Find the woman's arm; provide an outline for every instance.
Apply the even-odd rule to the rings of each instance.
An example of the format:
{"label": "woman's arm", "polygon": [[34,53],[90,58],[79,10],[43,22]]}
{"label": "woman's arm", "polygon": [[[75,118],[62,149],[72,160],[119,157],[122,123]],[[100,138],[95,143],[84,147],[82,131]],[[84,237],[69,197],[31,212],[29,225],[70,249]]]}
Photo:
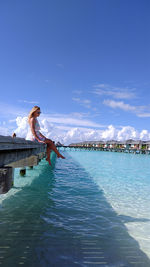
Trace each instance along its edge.
{"label": "woman's arm", "polygon": [[46,140],[46,137],[42,134],[40,133],[42,132],[39,132],[41,137],[45,138]]}

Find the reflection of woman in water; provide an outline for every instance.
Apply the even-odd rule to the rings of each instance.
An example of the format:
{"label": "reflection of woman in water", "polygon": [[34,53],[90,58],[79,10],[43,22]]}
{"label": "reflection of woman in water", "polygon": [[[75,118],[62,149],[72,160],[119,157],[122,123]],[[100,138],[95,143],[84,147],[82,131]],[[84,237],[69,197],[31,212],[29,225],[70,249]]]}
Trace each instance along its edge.
{"label": "reflection of woman in water", "polygon": [[35,141],[37,140],[38,142],[47,144],[47,157],[46,159],[51,166],[50,157],[50,153],[52,149],[55,153],[56,153],[58,158],[60,158],[64,159],[65,157],[62,156],[57,149],[52,140],[48,139],[43,135],[42,135],[40,131],[40,127],[39,123],[37,119],[37,117],[39,117],[41,112],[40,109],[40,107],[36,106],[34,106],[30,112],[28,117],[28,121],[30,126],[30,130],[27,135],[26,139],[29,140]]}

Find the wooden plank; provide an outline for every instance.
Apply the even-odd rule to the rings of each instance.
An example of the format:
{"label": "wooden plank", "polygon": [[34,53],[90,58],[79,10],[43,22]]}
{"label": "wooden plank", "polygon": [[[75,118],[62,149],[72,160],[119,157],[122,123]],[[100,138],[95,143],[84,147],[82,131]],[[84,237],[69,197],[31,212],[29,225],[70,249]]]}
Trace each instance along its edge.
{"label": "wooden plank", "polygon": [[0,135],[0,143],[6,143],[4,142],[9,143],[13,143],[11,142],[16,143],[26,143],[31,142],[31,143],[34,141],[26,140],[25,138],[21,138],[19,137],[13,138],[10,136],[4,136]]}
{"label": "wooden plank", "polygon": [[36,148],[44,146],[45,148],[45,144],[39,143],[36,141],[25,140],[24,138],[13,138],[10,136],[0,136],[0,150],[6,150],[19,149],[32,148]]}
{"label": "wooden plank", "polygon": [[19,150],[25,149],[38,148],[44,146],[43,144],[38,145],[34,144],[0,144],[0,151],[9,150],[7,151],[12,150],[16,150],[21,149]]}
{"label": "wooden plank", "polygon": [[7,151],[1,151],[0,154],[0,167],[2,167],[9,164],[25,158],[29,157],[33,155],[37,155],[41,152],[43,152],[43,148],[45,152],[45,148],[44,147],[40,147],[42,148],[34,149],[17,150]]}
{"label": "wooden plank", "polygon": [[46,151],[46,145],[41,143],[26,140],[23,138],[13,138],[10,136],[0,136],[0,167],[2,167],[15,162],[29,157],[34,155],[38,155],[38,154]]}
{"label": "wooden plank", "polygon": [[39,157],[37,156],[30,156],[30,157],[23,159],[20,160],[9,164],[7,166],[15,168],[18,168],[30,166],[34,166],[38,165],[39,159]]}

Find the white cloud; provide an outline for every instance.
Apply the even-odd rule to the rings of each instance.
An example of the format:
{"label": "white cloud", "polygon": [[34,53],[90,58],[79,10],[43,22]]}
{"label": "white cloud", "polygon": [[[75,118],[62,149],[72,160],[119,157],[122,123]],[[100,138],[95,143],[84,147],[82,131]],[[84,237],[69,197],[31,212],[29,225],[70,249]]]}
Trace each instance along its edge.
{"label": "white cloud", "polygon": [[110,85],[104,84],[96,84],[98,85],[94,85],[93,87],[98,88],[106,88]]}
{"label": "white cloud", "polygon": [[138,116],[139,117],[143,118],[150,117],[150,113],[145,113],[147,112],[143,113],[139,113]]}
{"label": "white cloud", "polygon": [[34,101],[22,100],[18,100],[18,102],[22,103],[35,104],[39,104],[39,102],[38,101]]}
{"label": "white cloud", "polygon": [[127,104],[126,104],[122,101],[107,100],[105,100],[104,99],[103,104],[108,106],[112,108],[119,108],[125,111],[130,111],[135,112],[137,111],[137,107]]}
{"label": "white cloud", "polygon": [[83,106],[87,108],[91,108],[91,101],[87,99],[83,99],[77,98],[73,97],[75,98],[72,98],[72,100]]}
{"label": "white cloud", "polygon": [[78,94],[78,95],[82,94],[82,91],[80,90],[74,90],[73,92],[74,94]]}
{"label": "white cloud", "polygon": [[[55,141],[60,141],[61,143],[68,144],[76,142],[87,141],[111,140],[115,140],[122,141],[130,139],[134,139],[149,140],[150,138],[150,134],[147,130],[143,130],[139,133],[134,127],[128,126],[123,126],[118,128],[112,125],[107,126],[105,129],[86,128],[82,127],[74,127],[66,125],[59,125],[53,124],[46,118],[40,120],[41,131],[46,137],[51,139]],[[17,127],[15,131],[14,131],[17,135],[17,137],[26,137],[29,127],[27,120],[27,117],[17,117],[16,120]],[[4,135],[8,135],[10,131],[4,131],[7,130],[0,127],[0,134]]]}
{"label": "white cloud", "polygon": [[103,100],[103,104],[104,104],[114,109],[117,108],[119,108],[125,111],[127,111],[137,114],[135,115],[141,118],[143,118],[150,117],[150,107],[148,106],[142,106],[140,105],[136,106],[126,103],[122,102],[124,101],[119,101],[113,100],[116,99],[128,99],[130,100],[134,98],[137,98],[136,94],[136,90],[135,88],[131,88],[125,87],[126,88],[115,87],[105,84],[101,83],[103,84],[98,84],[93,86],[95,89],[91,92],[99,96],[107,96],[113,98],[113,99],[107,99]]}
{"label": "white cloud", "polygon": [[150,140],[150,133],[146,130],[142,130],[140,134],[140,139],[142,140],[146,140],[144,141]]}
{"label": "white cloud", "polygon": [[10,119],[15,116],[15,117],[19,115],[21,116],[25,116],[23,115],[27,114],[28,111],[21,107],[17,107],[13,105],[8,104],[1,102],[0,103],[0,112],[1,118],[2,116]]}
{"label": "white cloud", "polygon": [[16,122],[16,119],[12,119],[7,121],[10,123]]}
{"label": "white cloud", "polygon": [[1,127],[0,125],[0,135],[6,136],[10,136],[12,133],[10,129],[6,127]]}
{"label": "white cloud", "polygon": [[[118,140],[123,141],[129,139],[133,139],[150,140],[150,132],[145,129],[140,132],[133,127],[129,126],[122,126],[116,127],[112,125],[107,126],[107,127],[86,119],[86,114],[77,113],[73,114],[66,115],[60,114],[45,114],[39,118],[41,128],[41,132],[47,137],[55,141],[60,141],[61,143],[68,144],[76,142],[87,141],[111,140]],[[26,137],[29,127],[27,117],[19,116],[16,119],[16,127],[12,126],[13,121],[4,125],[0,126],[0,135],[11,135],[14,131],[17,135],[17,137]],[[9,127],[7,129],[6,125]]]}
{"label": "white cloud", "polygon": [[137,117],[141,117],[142,118],[146,117],[150,117],[150,113],[144,111],[149,109],[149,107],[147,106],[135,106],[128,104],[127,104],[122,101],[116,101],[107,99],[103,101],[103,104],[110,107],[114,109],[118,108],[125,111],[135,113]]}
{"label": "white cloud", "polygon": [[41,115],[41,119],[44,118],[46,118],[49,122],[61,125],[71,125],[75,127],[90,127],[99,128],[104,127],[103,125],[99,124],[87,119],[85,119],[86,115],[81,113],[74,113],[72,114],[67,115],[63,114],[55,114]]}
{"label": "white cloud", "polygon": [[111,140],[115,139],[116,141],[117,137],[117,131],[113,125],[109,125],[111,126],[108,126],[108,128],[102,132],[102,139],[105,140]]}
{"label": "white cloud", "polygon": [[13,131],[16,133],[17,137],[26,137],[29,125],[28,124],[28,118],[26,117],[17,117],[16,120],[17,128]]}
{"label": "white cloud", "polygon": [[121,99],[131,99],[136,97],[135,94],[135,89],[133,88],[131,89],[127,88],[113,87],[109,85],[105,84],[97,84],[99,85],[95,85],[94,88],[97,88],[92,91],[92,92],[97,95],[101,96],[103,95],[110,96],[114,98]]}
{"label": "white cloud", "polygon": [[[95,130],[95,128],[101,128],[104,127],[101,125],[93,122],[84,118],[85,114],[77,113],[71,115],[53,114],[53,116],[49,115],[44,115],[39,118],[40,125],[41,127],[41,131],[46,137],[56,141],[56,142],[59,141],[63,143],[68,143],[73,141],[86,140],[86,139],[91,140],[97,140],[95,139],[99,137],[100,130]],[[10,131],[5,129],[5,131],[0,128],[0,134],[5,135],[12,135],[12,131],[16,133],[17,137],[26,137],[28,132],[29,128],[28,120],[26,116],[24,117],[18,116],[16,119],[16,123],[17,127]],[[94,129],[89,128],[93,126]],[[73,125],[75,126],[77,127],[73,127]]]}
{"label": "white cloud", "polygon": [[137,140],[135,139],[139,139],[140,133],[139,135],[138,131],[135,130],[134,127],[128,126],[124,126],[126,127],[122,127],[122,129],[118,131],[117,136],[117,140],[122,141],[130,139]]}

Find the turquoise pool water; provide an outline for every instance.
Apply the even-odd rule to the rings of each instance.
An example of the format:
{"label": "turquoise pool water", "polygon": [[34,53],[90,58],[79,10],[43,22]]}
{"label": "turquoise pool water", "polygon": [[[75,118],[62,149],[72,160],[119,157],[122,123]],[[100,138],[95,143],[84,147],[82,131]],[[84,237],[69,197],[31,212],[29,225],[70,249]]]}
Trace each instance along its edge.
{"label": "turquoise pool water", "polygon": [[107,266],[111,267],[132,266],[150,267],[150,192],[150,156],[146,155],[133,155],[121,153],[88,151],[68,151],[64,152],[67,160],[57,160],[54,169],[51,169],[44,160],[32,170],[28,169],[25,177],[19,177],[19,169],[15,173],[15,184],[14,188],[10,190],[8,194],[0,196],[0,265],[5,266],[13,267],[20,266],[56,266],[60,267],[85,266]]}

